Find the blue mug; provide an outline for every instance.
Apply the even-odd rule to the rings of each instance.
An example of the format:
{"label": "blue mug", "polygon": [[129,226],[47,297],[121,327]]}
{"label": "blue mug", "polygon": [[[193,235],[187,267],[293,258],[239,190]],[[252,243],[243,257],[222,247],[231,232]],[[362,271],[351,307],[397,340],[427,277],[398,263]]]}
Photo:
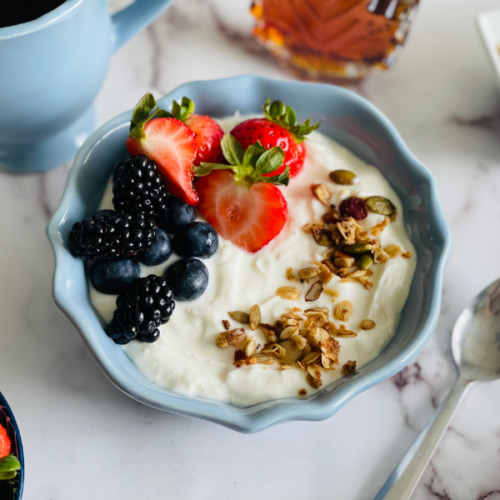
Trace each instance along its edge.
{"label": "blue mug", "polygon": [[149,25],[173,0],[139,0],[111,17],[106,0],[68,0],[59,7],[34,21],[0,29],[0,168],[17,173],[40,172],[55,167],[72,159],[86,138],[94,131],[96,123],[93,102],[103,84],[111,54],[139,31]]}

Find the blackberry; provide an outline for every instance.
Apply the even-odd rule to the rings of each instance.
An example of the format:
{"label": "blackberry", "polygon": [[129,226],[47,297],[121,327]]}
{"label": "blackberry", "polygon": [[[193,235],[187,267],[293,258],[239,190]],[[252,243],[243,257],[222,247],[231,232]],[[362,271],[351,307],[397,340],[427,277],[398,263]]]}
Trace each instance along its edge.
{"label": "blackberry", "polygon": [[113,315],[113,319],[106,329],[107,335],[116,343],[122,345],[134,340],[150,343],[155,342],[159,337],[158,326],[167,323],[175,308],[172,289],[168,286],[165,278],[151,275],[146,278],[135,279],[127,289],[118,296],[116,302],[117,308]]}
{"label": "blackberry", "polygon": [[142,214],[131,215],[108,210],[103,210],[96,213],[90,218],[74,224],[68,235],[68,239],[73,253],[84,260],[101,259],[116,261],[130,258],[143,251],[147,250],[155,237],[154,220],[145,218]]}
{"label": "blackberry", "polygon": [[119,212],[130,213],[132,214],[141,213],[148,217],[156,216],[164,211],[166,206],[165,201],[167,194],[162,176],[158,173],[156,163],[143,155],[139,155],[135,157],[130,156],[122,162],[117,165],[114,173],[113,196],[113,204],[115,209]]}

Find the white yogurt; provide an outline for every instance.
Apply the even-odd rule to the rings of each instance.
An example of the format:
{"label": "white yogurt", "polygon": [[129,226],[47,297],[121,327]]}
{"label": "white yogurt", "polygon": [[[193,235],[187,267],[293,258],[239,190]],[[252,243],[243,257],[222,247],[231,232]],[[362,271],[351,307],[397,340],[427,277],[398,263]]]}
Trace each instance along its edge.
{"label": "white yogurt", "polygon": [[[382,247],[395,244],[415,255],[410,259],[396,258],[383,265],[373,265],[373,287],[368,291],[360,283],[342,283],[336,275],[327,286],[340,292],[338,300],[350,300],[355,311],[345,327],[358,333],[356,338],[338,339],[341,345],[337,371],[322,371],[323,387],[341,377],[341,368],[347,360],[356,360],[358,368],[375,358],[393,336],[402,309],[406,301],[416,264],[416,256],[403,220],[401,202],[388,183],[376,168],[368,165],[341,146],[318,132],[313,132],[306,143],[307,156],[303,171],[285,187],[280,187],[288,203],[289,216],[283,231],[268,245],[256,253],[248,253],[219,236],[219,250],[210,260],[204,260],[210,274],[209,286],[203,296],[193,302],[178,302],[170,321],[160,328],[161,334],[157,342],[150,344],[133,341],[123,347],[127,355],[142,373],[157,384],[182,394],[204,397],[246,406],[273,399],[296,396],[300,389],[305,388],[309,394],[316,391],[305,382],[305,373],[298,369],[279,371],[277,365],[255,365],[239,368],[233,366],[234,348],[218,349],[215,344],[216,335],[223,330],[222,319],[230,319],[226,312],[237,310],[248,311],[252,305],[259,304],[262,311],[262,321],[271,324],[278,320],[288,307],[334,307],[330,295],[324,294],[314,303],[305,303],[304,295],[310,285],[286,281],[286,269],[292,267],[295,271],[311,265],[311,260],[321,260],[325,247],[318,246],[311,235],[304,232],[302,227],[325,213],[325,208],[311,194],[310,184],[327,183],[334,193],[332,202],[338,206],[342,199],[352,195],[363,197],[378,195],[389,198],[397,208],[398,219],[389,225],[379,237]],[[117,296],[98,293],[89,282],[92,303],[106,322],[111,321]],[[328,173],[337,169],[346,169],[354,172],[361,180],[357,185],[346,187],[335,185],[329,180]],[[276,288],[288,285],[297,286],[302,292],[299,302],[290,302],[276,296]],[[142,277],[153,273],[159,275],[179,257],[173,255],[168,262],[156,267],[142,266]],[[246,118],[234,116],[218,120],[225,132]],[[360,224],[367,229],[383,220],[382,216],[372,213]],[[112,208],[111,182],[101,202],[101,208]],[[372,319],[377,326],[369,331],[361,331],[358,326],[363,319]],[[254,332],[256,340],[263,345],[267,341],[259,330]],[[232,328],[242,326],[231,320]]]}

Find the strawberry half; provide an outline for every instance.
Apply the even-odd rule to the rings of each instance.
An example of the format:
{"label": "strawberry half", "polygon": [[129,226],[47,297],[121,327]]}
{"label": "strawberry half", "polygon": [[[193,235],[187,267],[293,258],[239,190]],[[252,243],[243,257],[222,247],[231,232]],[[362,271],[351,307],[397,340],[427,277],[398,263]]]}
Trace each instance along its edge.
{"label": "strawberry half", "polygon": [[178,119],[166,116],[168,113],[157,108],[154,98],[151,94],[146,94],[139,102],[133,112],[129,138],[127,140],[127,150],[133,155],[143,154],[155,162],[164,180],[167,190],[173,195],[192,205],[196,205],[199,201],[198,196],[192,185],[193,177],[193,163],[197,154],[196,138],[195,134],[188,126]]}
{"label": "strawberry half", "polygon": [[0,426],[0,458],[2,458],[8,456],[11,452],[11,441],[9,437],[5,428],[1,425]]}
{"label": "strawberry half", "polygon": [[219,163],[224,161],[221,145],[221,141],[224,133],[220,126],[214,119],[207,115],[194,114],[195,108],[195,103],[187,97],[183,97],[180,104],[175,101],[172,104],[171,113],[165,112],[172,117],[180,120],[190,127],[196,135],[197,153],[194,164],[199,166],[202,162]]}
{"label": "strawberry half", "polygon": [[267,150],[258,142],[248,147],[245,152],[242,146],[231,134],[225,134],[221,142],[224,157],[230,164],[204,163],[199,167],[195,167],[195,175],[199,178],[196,185],[200,197],[199,210],[223,238],[250,252],[256,252],[266,245],[280,233],[286,222],[288,212],[286,200],[281,192],[274,184],[287,185],[289,180],[288,168],[280,175],[269,177],[268,174],[277,170],[281,167],[285,155],[282,149],[278,147]]}
{"label": "strawberry half", "polygon": [[249,145],[254,144],[257,140],[267,149],[278,146],[282,148],[285,153],[284,165],[277,170],[266,175],[270,176],[281,174],[287,165],[290,170],[290,177],[296,176],[302,168],[305,160],[306,152],[303,142],[308,134],[319,127],[320,123],[311,126],[309,117],[304,123],[297,123],[295,112],[290,106],[286,106],[280,101],[271,102],[269,98],[263,108],[265,118],[258,118],[246,120],[234,127],[231,133],[242,145],[246,149]]}

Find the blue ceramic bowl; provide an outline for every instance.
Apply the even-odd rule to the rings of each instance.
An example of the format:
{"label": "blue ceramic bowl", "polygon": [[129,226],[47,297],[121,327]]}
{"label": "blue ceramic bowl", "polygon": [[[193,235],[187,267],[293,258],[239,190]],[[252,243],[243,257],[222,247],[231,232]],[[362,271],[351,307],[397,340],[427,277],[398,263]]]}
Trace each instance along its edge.
{"label": "blue ceramic bowl", "polygon": [[299,120],[310,116],[313,122],[322,121],[321,132],[342,144],[368,163],[377,166],[403,201],[404,213],[418,257],[417,269],[398,329],[390,343],[378,357],[348,378],[343,378],[305,399],[291,398],[267,402],[244,408],[202,398],[184,396],[155,385],[136,369],[120,347],[114,344],[104,333],[102,320],[91,305],[83,262],[70,254],[66,237],[73,223],[92,214],[97,209],[114,164],[127,154],[125,144],[132,112],[126,112],[105,124],[86,141],[76,157],[61,204],[48,227],[48,235],[55,252],[54,296],[58,305],[74,324],[104,372],[117,387],[137,401],[162,410],[209,420],[243,432],[256,432],[283,421],[296,420],[320,420],[330,417],[357,394],[397,373],[415,356],[431,334],[439,315],[443,272],[450,245],[450,234],[437,198],[435,183],[429,171],[413,157],[390,122],[366,100],[344,89],[328,85],[274,80],[253,76],[242,76],[227,79],[187,83],[158,101],[161,106],[168,108],[173,100],[185,95],[195,100],[198,113],[220,117],[232,114],[237,110],[242,114],[259,113],[263,102],[269,97],[281,99],[296,109]]}
{"label": "blue ceramic bowl", "polygon": [[19,429],[13,414],[4,396],[0,392],[0,424],[6,429],[12,445],[11,453],[17,457],[21,464],[21,469],[13,480],[5,481],[0,481],[0,498],[3,500],[20,500],[22,496],[24,480],[24,459],[23,448]]}

